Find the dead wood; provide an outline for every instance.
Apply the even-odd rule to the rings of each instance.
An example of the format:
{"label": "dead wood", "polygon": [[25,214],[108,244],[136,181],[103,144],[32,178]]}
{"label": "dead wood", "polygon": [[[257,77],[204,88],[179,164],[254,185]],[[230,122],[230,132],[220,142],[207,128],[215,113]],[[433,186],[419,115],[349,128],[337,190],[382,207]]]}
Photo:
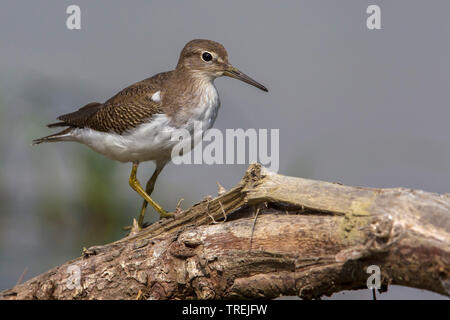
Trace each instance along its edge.
{"label": "dead wood", "polygon": [[403,188],[379,189],[344,186],[339,184],[284,176],[269,172],[257,163],[249,167],[244,177],[237,186],[213,199],[209,198],[178,214],[175,219],[163,220],[148,227],[141,232],[107,245],[91,247],[80,257],[0,293],[0,299],[187,299],[274,298],[281,295],[297,295],[303,298],[316,298],[343,290],[367,288],[367,266],[376,265],[381,269],[382,290],[393,284],[425,289],[450,297],[450,196]]}

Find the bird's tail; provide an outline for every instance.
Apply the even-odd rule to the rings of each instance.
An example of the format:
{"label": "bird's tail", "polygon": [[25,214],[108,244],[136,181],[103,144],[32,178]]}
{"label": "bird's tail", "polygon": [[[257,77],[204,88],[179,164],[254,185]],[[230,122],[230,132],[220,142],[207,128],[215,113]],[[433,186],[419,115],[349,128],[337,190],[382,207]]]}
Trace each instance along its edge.
{"label": "bird's tail", "polygon": [[66,128],[66,129],[58,133],[43,137],[32,141],[32,145],[35,145],[43,143],[51,142],[66,141],[71,140],[72,136],[71,134],[72,128]]}

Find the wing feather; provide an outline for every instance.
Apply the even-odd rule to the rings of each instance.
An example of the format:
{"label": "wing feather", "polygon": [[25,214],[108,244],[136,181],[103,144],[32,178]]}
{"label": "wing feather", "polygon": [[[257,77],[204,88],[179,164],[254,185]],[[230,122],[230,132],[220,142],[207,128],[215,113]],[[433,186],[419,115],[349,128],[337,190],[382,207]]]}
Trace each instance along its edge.
{"label": "wing feather", "polygon": [[84,106],[77,111],[63,115],[57,118],[60,122],[49,124],[48,127],[57,127],[66,126],[84,128],[90,128],[98,131],[107,132],[113,132],[121,134],[141,124],[146,122],[151,118],[153,114],[163,113],[161,102],[152,100],[152,95],[159,91],[163,91],[165,81],[169,79],[172,72],[164,72],[136,83],[124,89],[102,104],[97,102],[90,103]]}

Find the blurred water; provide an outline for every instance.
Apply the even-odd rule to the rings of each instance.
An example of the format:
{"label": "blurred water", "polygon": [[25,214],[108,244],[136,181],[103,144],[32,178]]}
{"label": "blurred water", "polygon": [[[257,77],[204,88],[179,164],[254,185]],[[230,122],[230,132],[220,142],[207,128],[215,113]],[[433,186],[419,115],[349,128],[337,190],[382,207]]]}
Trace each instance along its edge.
{"label": "blurred water", "polygon": [[[128,186],[129,165],[112,162],[77,144],[59,144],[30,147],[31,140],[52,132],[44,126],[60,115],[92,101],[103,101],[125,86],[154,74],[174,67],[180,50],[188,40],[201,37],[221,41],[228,50],[231,62],[270,89],[268,94],[231,79],[217,79],[222,105],[215,128],[280,128],[280,173],[347,184],[377,187],[407,187],[442,193],[449,192],[450,170],[449,107],[449,1],[400,1],[382,3],[382,30],[369,32],[365,27],[365,11],[370,1],[236,1],[218,2],[180,1],[110,1],[103,3],[84,0],[76,1],[82,10],[82,31],[68,31],[65,27],[65,9],[71,2],[46,0],[31,2],[5,0],[0,18],[0,290],[14,285],[24,269],[28,268],[26,279],[80,255],[82,247],[110,242],[124,235],[120,228],[137,215],[142,200]],[[171,164],[162,172],[153,195],[165,208],[173,209],[179,198],[184,198],[184,208],[216,190],[216,180],[227,188],[237,184],[247,165],[192,165],[176,166]],[[394,286],[383,298],[424,298],[436,296],[428,292]],[[367,290],[338,294],[339,298],[371,298],[371,293]],[[139,177],[143,182],[152,174],[153,164],[140,166]]]}

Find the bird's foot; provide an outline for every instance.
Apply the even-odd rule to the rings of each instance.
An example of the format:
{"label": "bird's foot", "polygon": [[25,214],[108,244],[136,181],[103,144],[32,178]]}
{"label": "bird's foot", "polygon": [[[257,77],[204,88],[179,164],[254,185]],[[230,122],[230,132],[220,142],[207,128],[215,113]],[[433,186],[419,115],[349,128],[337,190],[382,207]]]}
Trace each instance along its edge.
{"label": "bird's foot", "polygon": [[[122,227],[122,230],[126,231],[130,231],[129,235],[134,235],[138,233],[150,225],[152,224],[148,222],[143,222],[141,226],[139,224],[135,218],[133,218],[133,224],[130,226],[126,226]],[[168,219],[169,218],[173,218],[178,211],[176,213],[174,212],[168,212],[164,211],[164,213],[160,214],[160,218]]]}
{"label": "bird's foot", "polygon": [[145,223],[141,226],[140,226],[135,218],[133,218],[133,222],[131,226],[124,226],[122,229],[126,231],[130,231],[128,235],[130,236],[134,235],[138,233],[149,224],[147,223]]}
{"label": "bird's foot", "polygon": [[[132,226],[124,226],[122,229],[125,231],[130,231],[129,235],[133,235],[138,233],[151,224],[148,222],[141,222],[143,219],[142,211],[140,217],[139,222],[137,221],[139,220],[133,219],[133,221]],[[168,212],[161,208],[156,211],[160,214],[160,219],[174,218],[176,213],[184,212],[183,211],[179,206],[181,202],[184,199],[180,199],[175,210],[175,212]]]}
{"label": "bird's foot", "polygon": [[136,221],[136,219],[133,219],[133,224],[130,226],[125,226],[121,228],[125,231],[133,230],[134,232],[138,232],[144,229],[150,225],[150,223],[148,222],[144,222],[140,227],[139,225]]}
{"label": "bird's foot", "polygon": [[160,214],[160,218],[162,219],[162,218],[166,219],[167,218],[173,218],[175,216],[175,212],[168,212],[162,209],[162,210],[157,212]]}

